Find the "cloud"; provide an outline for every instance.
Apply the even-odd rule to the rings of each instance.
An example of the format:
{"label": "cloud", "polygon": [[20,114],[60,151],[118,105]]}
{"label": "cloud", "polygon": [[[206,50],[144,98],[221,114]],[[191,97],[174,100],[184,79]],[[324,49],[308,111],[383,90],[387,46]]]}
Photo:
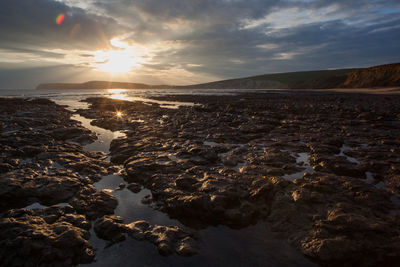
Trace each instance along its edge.
{"label": "cloud", "polygon": [[[107,47],[111,38],[124,32],[126,28],[121,27],[116,21],[111,18],[106,18],[91,14],[82,9],[68,6],[62,3],[49,0],[25,0],[21,1],[7,0],[2,0],[0,3],[0,38],[2,41],[0,47],[14,47],[18,49],[38,49],[55,48],[68,50],[71,49],[92,49],[96,48]],[[56,15],[63,13],[67,16],[61,25],[57,25],[55,22]]]}
{"label": "cloud", "polygon": [[[94,9],[115,17],[119,16],[118,21],[132,25],[132,33],[126,39],[135,42],[151,43],[155,41],[162,43],[179,42],[179,46],[172,49],[155,52],[151,62],[159,69],[162,64],[168,68],[173,65],[182,67],[199,74],[227,78],[272,72],[355,66],[365,66],[369,64],[379,64],[400,60],[391,41],[400,38],[396,32],[396,26],[400,25],[396,19],[400,13],[396,11],[400,4],[396,1],[343,1],[312,0],[306,1],[192,1],[120,1],[121,5],[99,0],[94,3]],[[188,64],[200,65],[194,67]]]}
{"label": "cloud", "polygon": [[[143,61],[126,79],[150,83],[176,83],[180,84],[277,72],[349,67],[360,67],[400,61],[398,50],[400,21],[400,4],[398,0],[304,0],[300,1],[288,0],[283,1],[261,0],[173,0],[169,1],[155,0],[113,0],[92,0],[84,1],[76,0],[42,1],[26,0],[22,1],[2,0],[0,4],[0,57],[10,60],[17,59],[35,64],[41,57],[61,65],[63,61],[88,69],[87,80],[98,77],[91,72],[94,63],[93,51],[102,48],[111,49],[110,40],[116,38],[134,50]],[[67,17],[61,26],[54,24],[54,17],[60,13],[65,13]]]}

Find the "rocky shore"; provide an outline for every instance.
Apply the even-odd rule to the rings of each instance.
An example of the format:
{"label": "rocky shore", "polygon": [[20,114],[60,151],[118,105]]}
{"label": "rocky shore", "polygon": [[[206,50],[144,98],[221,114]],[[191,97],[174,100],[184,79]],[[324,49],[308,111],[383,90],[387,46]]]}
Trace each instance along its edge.
{"label": "rocky shore", "polygon": [[[122,174],[129,190],[139,192],[142,186],[152,191],[143,201],[194,229],[203,229],[209,226],[222,224],[234,228],[241,228],[262,221],[266,222],[277,236],[286,240],[305,255],[322,266],[397,266],[400,256],[400,96],[350,94],[306,93],[276,93],[262,94],[250,93],[230,96],[200,96],[186,95],[157,97],[158,100],[193,102],[197,105],[168,109],[155,104],[98,98],[87,98],[90,108],[76,111],[82,116],[93,119],[92,124],[114,131],[125,130],[126,137],[113,140],[110,147],[111,160],[107,162],[105,153],[84,151],[83,145],[95,141],[96,135],[71,118],[72,112],[51,101],[43,99],[0,99],[0,266],[68,266],[92,262],[95,258],[95,252],[89,241],[91,228],[98,237],[108,241],[110,245],[131,238],[153,243],[164,256],[175,253],[181,256],[196,255],[197,234],[174,226],[153,225],[146,221],[124,222],[123,218],[113,215],[118,202],[110,190],[96,190],[93,184],[105,175],[116,173],[123,164]],[[45,206],[33,210],[25,207],[36,203]]]}
{"label": "rocky shore", "polygon": [[[104,175],[116,173],[120,168],[106,160],[107,155],[100,152],[89,152],[84,150],[83,145],[93,142],[97,138],[96,134],[83,127],[80,122],[71,119],[72,112],[46,99],[0,99],[0,249],[0,266],[74,266],[79,264],[92,262],[95,258],[95,253],[89,241],[91,228],[94,222],[95,233],[101,238],[115,242],[122,232],[117,233],[111,238],[107,236],[114,231],[115,224],[106,224],[108,217],[103,216],[113,214],[118,202],[110,190],[97,191],[93,184],[101,179]],[[179,255],[187,256],[195,253],[191,246],[193,242],[190,233],[186,233],[180,229],[148,225],[142,229],[139,222],[126,225],[118,224],[127,234],[138,240],[140,233],[150,242],[154,243],[165,256],[176,251]]]}
{"label": "rocky shore", "polygon": [[[261,220],[267,221],[272,230],[314,261],[323,266],[396,266],[400,258],[399,214],[400,180],[400,140],[400,97],[353,94],[315,94],[303,93],[291,94],[243,94],[235,96],[197,96],[187,95],[158,97],[159,100],[194,102],[200,105],[175,109],[166,109],[154,104],[97,98],[87,99],[91,109],[77,111],[83,116],[94,119],[95,125],[112,130],[124,129],[127,137],[111,142],[111,162],[124,165],[124,178],[133,188],[139,184],[151,190],[153,198],[147,200],[155,208],[167,213],[190,227],[200,229],[211,225],[224,224],[238,229]],[[123,116],[115,116],[118,111]]]}

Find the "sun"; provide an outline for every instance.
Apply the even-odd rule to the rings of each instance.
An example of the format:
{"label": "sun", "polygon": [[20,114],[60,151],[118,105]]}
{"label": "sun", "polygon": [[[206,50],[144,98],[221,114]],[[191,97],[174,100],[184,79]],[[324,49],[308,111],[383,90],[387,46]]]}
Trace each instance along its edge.
{"label": "sun", "polygon": [[134,58],[128,51],[124,50],[112,50],[108,51],[99,53],[99,57],[100,57],[104,60],[103,63],[98,64],[97,68],[102,71],[108,72],[111,73],[125,73],[131,71],[132,67],[136,65],[135,59]]}
{"label": "sun", "polygon": [[126,73],[131,72],[133,68],[138,66],[145,61],[145,56],[146,50],[142,47],[137,45],[133,45],[123,42],[116,38],[109,41],[113,49],[96,51],[94,54],[96,62],[95,67],[99,70],[104,72],[113,73]]}

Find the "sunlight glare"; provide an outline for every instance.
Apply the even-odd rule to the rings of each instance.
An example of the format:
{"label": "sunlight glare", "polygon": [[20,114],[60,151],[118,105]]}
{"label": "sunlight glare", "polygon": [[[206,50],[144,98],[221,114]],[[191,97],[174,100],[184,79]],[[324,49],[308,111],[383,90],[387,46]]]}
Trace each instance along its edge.
{"label": "sunlight glare", "polygon": [[109,41],[114,49],[108,50],[104,50],[96,51],[94,55],[97,62],[96,67],[98,70],[110,73],[127,73],[131,71],[135,67],[140,66],[140,62],[141,63],[145,61],[144,56],[146,52],[142,47],[138,46],[132,46],[118,39],[113,39]]}
{"label": "sunlight glare", "polygon": [[111,99],[126,100],[127,100],[127,96],[126,91],[128,90],[124,89],[108,89],[108,91],[111,95],[110,96]]}
{"label": "sunlight glare", "polygon": [[126,89],[108,89],[108,93],[113,94],[119,94],[123,93],[127,91]]}
{"label": "sunlight glare", "polygon": [[125,50],[112,50],[110,51],[104,52],[103,51],[101,56],[104,60],[104,63],[100,64],[97,69],[99,69],[106,72],[115,73],[120,73],[129,72],[131,69],[136,63],[133,57]]}
{"label": "sunlight glare", "polygon": [[127,95],[125,94],[114,94],[110,96],[111,99],[122,100],[127,100]]}

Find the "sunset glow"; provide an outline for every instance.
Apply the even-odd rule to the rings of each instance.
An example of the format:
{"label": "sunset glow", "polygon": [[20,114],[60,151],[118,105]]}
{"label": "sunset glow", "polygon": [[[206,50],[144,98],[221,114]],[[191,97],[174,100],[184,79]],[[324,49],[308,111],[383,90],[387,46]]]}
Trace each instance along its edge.
{"label": "sunset glow", "polygon": [[365,0],[361,6],[358,1],[321,1],[313,0],[261,1],[229,0],[213,1],[185,1],[178,5],[174,2],[154,0],[150,1],[87,1],[65,0],[27,1],[1,0],[0,9],[6,15],[1,16],[0,73],[4,78],[0,80],[0,87],[28,88],[50,80],[68,82],[109,80],[142,83],[152,85],[193,85],[228,79],[264,74],[316,70],[366,67],[400,61],[398,50],[400,14],[400,2],[392,0]]}
{"label": "sunset glow", "polygon": [[118,73],[129,72],[131,69],[135,64],[135,63],[132,58],[128,55],[127,56],[126,51],[117,51],[113,50],[115,51],[104,52],[105,63],[100,64],[97,69],[104,71],[112,73]]}
{"label": "sunset glow", "polygon": [[202,0],[169,1],[161,0],[0,0],[0,266],[164,266],[305,266],[310,267],[361,266],[396,266],[400,256],[400,0],[280,0]]}
{"label": "sunset glow", "polygon": [[98,62],[96,68],[101,71],[111,73],[127,73],[131,71],[134,67],[138,67],[142,63],[144,62],[144,58],[146,51],[142,47],[130,45],[116,38],[111,40],[110,39],[110,44],[115,49],[95,51],[95,58],[97,62]]}

